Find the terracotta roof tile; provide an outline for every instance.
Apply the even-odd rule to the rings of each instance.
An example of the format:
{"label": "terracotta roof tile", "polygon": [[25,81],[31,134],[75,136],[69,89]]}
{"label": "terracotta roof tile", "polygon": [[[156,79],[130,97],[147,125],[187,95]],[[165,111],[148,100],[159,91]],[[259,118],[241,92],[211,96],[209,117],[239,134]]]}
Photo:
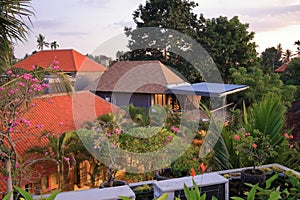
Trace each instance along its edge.
{"label": "terracotta roof tile", "polygon": [[107,68],[87,57],[83,55],[77,51],[72,49],[60,49],[58,50],[46,50],[40,51],[35,53],[23,60],[14,65],[18,68],[23,68],[27,70],[32,70],[32,66],[35,65],[47,68],[48,67],[52,64],[54,60],[58,61],[59,63],[60,69],[65,72],[103,72],[107,70]]}
{"label": "terracotta roof tile", "polygon": [[169,84],[184,83],[182,82],[186,82],[178,76],[173,72],[166,66],[159,61],[153,60],[155,61],[123,61],[117,62],[106,71],[102,76],[96,89],[98,91],[105,91],[112,92],[110,91],[125,92],[148,93],[164,93],[166,90],[166,86]]}
{"label": "terracotta roof tile", "polygon": [[284,72],[288,66],[288,63],[285,63],[276,69],[275,68],[275,72]]}
{"label": "terracotta roof tile", "polygon": [[[16,145],[16,151],[21,158],[25,157],[25,153],[30,147],[37,146],[46,146],[48,142],[46,138],[39,141],[39,137],[43,131],[48,131],[54,134],[58,135],[71,130],[75,130],[81,126],[84,121],[93,121],[97,116],[112,112],[116,112],[120,110],[117,106],[112,105],[101,98],[88,91],[84,91],[73,94],[64,94],[46,95],[40,98],[36,98],[31,102],[36,105],[30,109],[23,117],[30,121],[30,127],[21,126],[17,126],[14,133],[12,134],[12,138]],[[4,180],[0,176],[0,192],[5,191],[6,185]]]}

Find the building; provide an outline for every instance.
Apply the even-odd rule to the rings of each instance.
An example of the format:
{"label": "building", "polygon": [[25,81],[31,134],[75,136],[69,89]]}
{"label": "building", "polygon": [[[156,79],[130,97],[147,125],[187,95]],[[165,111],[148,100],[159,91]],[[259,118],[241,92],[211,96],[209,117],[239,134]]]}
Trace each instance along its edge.
{"label": "building", "polygon": [[[11,136],[13,141],[15,144],[15,149],[19,159],[26,163],[27,159],[34,160],[36,157],[26,154],[26,151],[33,146],[45,147],[49,141],[47,138],[41,138],[42,133],[46,131],[51,134],[58,136],[69,131],[77,130],[79,128],[83,125],[85,121],[93,121],[100,115],[117,112],[119,108],[107,102],[101,98],[87,91],[81,91],[74,94],[59,94],[45,95],[39,98],[34,99],[31,103],[34,105],[24,116],[24,118],[31,122],[29,126],[22,125],[17,126]],[[43,162],[35,167],[35,170],[26,170],[26,168],[22,168],[22,180],[20,186],[29,188],[33,192],[49,192],[48,188],[54,189],[57,188],[57,170],[55,162]],[[0,175],[0,193],[6,193],[6,180],[5,182],[2,172]],[[0,161],[1,169],[4,163]]]}
{"label": "building", "polygon": [[[88,57],[83,55],[77,51],[73,49],[59,49],[57,50],[46,50],[40,51],[35,53],[15,64],[15,67],[25,69],[30,71],[33,69],[32,66],[40,66],[46,68],[51,66],[54,62],[58,62],[60,68],[64,73],[68,74],[72,81],[72,82],[76,82],[75,89],[78,91],[82,90],[89,84],[95,80],[100,76],[108,69],[100,64],[94,61]],[[49,93],[55,93],[50,91]]]}

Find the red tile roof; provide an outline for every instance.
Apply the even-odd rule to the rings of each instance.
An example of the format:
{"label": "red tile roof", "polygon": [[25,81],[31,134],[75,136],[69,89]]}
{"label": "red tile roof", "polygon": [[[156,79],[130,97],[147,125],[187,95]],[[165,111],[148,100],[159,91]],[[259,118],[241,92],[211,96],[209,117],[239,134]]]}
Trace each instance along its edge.
{"label": "red tile roof", "polygon": [[65,72],[103,72],[108,69],[107,68],[87,57],[83,55],[77,51],[72,49],[61,49],[57,50],[45,50],[35,53],[23,60],[15,64],[15,67],[19,68],[23,68],[27,70],[32,70],[32,66],[35,65],[43,67],[48,67],[52,64],[54,60],[59,62],[60,69]]}
{"label": "red tile roof", "polygon": [[284,72],[288,66],[288,63],[285,63],[276,69],[275,68],[275,72]]}
{"label": "red tile roof", "polygon": [[[12,138],[16,146],[16,151],[21,159],[25,157],[25,153],[30,147],[37,146],[46,146],[49,141],[45,138],[39,141],[39,137],[43,131],[49,131],[54,134],[59,135],[65,132],[78,129],[82,125],[84,121],[91,121],[95,120],[97,116],[107,113],[121,111],[118,107],[107,102],[103,99],[87,91],[84,91],[73,94],[64,94],[46,95],[40,98],[35,99],[31,102],[35,105],[25,114],[24,118],[30,121],[30,127],[21,126],[17,126],[15,131],[12,135]],[[6,185],[0,173],[0,192],[5,191]]]}
{"label": "red tile roof", "polygon": [[151,61],[123,61],[117,62],[110,67],[101,77],[98,85],[94,90],[98,91],[113,92],[111,91],[120,92],[124,92],[147,93],[164,93],[167,89],[167,85],[171,84],[184,83],[185,81],[178,76],[171,70],[166,66],[156,59]]}

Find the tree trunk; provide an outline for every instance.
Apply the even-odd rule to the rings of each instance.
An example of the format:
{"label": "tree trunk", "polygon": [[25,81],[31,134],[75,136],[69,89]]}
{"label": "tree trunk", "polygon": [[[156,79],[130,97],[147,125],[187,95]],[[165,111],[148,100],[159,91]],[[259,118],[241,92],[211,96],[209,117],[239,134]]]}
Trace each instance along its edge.
{"label": "tree trunk", "polygon": [[[7,187],[7,192],[9,192],[13,190],[12,177],[11,169],[12,170],[11,160],[9,157],[5,162],[5,166],[7,174],[8,174]],[[13,194],[11,195],[9,200],[13,200]]]}

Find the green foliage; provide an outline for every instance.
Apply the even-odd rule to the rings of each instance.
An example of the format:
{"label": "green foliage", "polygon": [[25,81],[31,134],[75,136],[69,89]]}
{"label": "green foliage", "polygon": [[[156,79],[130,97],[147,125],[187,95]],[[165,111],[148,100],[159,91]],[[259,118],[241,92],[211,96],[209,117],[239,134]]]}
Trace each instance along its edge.
{"label": "green foliage", "polygon": [[30,18],[35,15],[33,11],[30,4],[31,0],[0,0],[0,19],[1,23],[0,32],[0,73],[6,70],[12,66],[12,59],[13,55],[12,44],[17,41],[24,41],[27,39],[27,35],[30,30],[29,25],[26,23],[31,23]]}
{"label": "green foliage", "polygon": [[221,16],[217,18],[208,19],[200,18],[201,20],[200,29],[197,35],[197,41],[207,50],[209,54],[213,59],[217,66],[222,76],[224,82],[228,83],[232,81],[231,76],[229,72],[230,68],[237,69],[241,67],[253,68],[258,62],[257,54],[256,49],[256,44],[252,41],[254,37],[254,32],[249,32],[247,29],[249,28],[249,24],[244,24],[240,22],[237,16],[234,16],[231,20],[226,17]]}
{"label": "green foliage", "polygon": [[281,54],[282,52],[278,49],[274,47],[269,47],[271,48],[267,48],[262,52],[261,57],[261,62],[260,62],[262,70],[266,74],[274,73],[274,70],[282,65],[281,58]]}
{"label": "green foliage", "polygon": [[[171,67],[178,72],[191,83],[202,81],[205,78],[196,70],[194,66],[182,57],[179,50],[186,49],[187,46],[192,46],[182,37],[178,38],[172,33],[168,34],[169,30],[175,30],[197,41],[207,52],[199,52],[198,55],[203,55],[207,53],[211,56],[221,73],[222,77],[225,82],[230,82],[230,75],[228,71],[230,67],[238,68],[241,67],[253,67],[258,61],[255,48],[255,43],[251,41],[254,36],[254,32],[248,32],[249,24],[242,24],[236,16],[229,20],[225,17],[209,19],[205,19],[202,13],[199,17],[192,11],[199,5],[193,1],[183,0],[148,0],[145,5],[140,5],[138,9],[133,13],[133,18],[137,29],[125,28],[127,36],[131,37],[128,46],[131,51],[122,55],[121,59],[126,60],[159,60],[166,65]],[[158,27],[164,29],[160,32],[164,32],[163,37],[152,36],[150,30],[146,33],[137,30],[145,27]],[[206,62],[204,58],[202,63],[197,65],[202,65]],[[208,68],[205,68],[207,74],[209,72]]]}
{"label": "green foliage", "polygon": [[200,149],[198,146],[190,145],[190,146],[178,159],[171,163],[171,167],[173,175],[176,177],[181,177],[189,175],[189,173],[192,168],[195,169],[197,174],[199,174],[201,173],[200,164],[202,162],[198,157],[198,156]]}
{"label": "green foliage", "polygon": [[264,134],[258,130],[254,129],[252,133],[246,133],[242,132],[237,135],[234,136],[235,140],[235,147],[236,145],[237,154],[240,154],[240,162],[243,162],[244,160],[249,161],[254,167],[259,166],[263,164],[270,158],[276,157],[278,155],[274,148],[271,144],[270,136]]}
{"label": "green foliage", "polygon": [[264,74],[261,69],[255,69],[249,70],[243,67],[237,69],[231,68],[229,71],[232,77],[232,82],[235,84],[242,84],[250,86],[247,90],[234,94],[229,97],[230,101],[234,101],[238,106],[240,108],[242,108],[242,104],[244,101],[247,107],[256,102],[259,102],[263,100],[264,96],[271,94],[285,100],[281,102],[286,106],[290,106],[292,101],[294,100],[294,96],[296,91],[296,86],[291,86],[284,85],[280,78],[279,74],[272,73],[270,74]]}
{"label": "green foliage", "polygon": [[283,134],[285,122],[286,121],[285,116],[286,108],[282,104],[281,98],[274,95],[266,95],[261,102],[254,103],[247,111],[247,115],[245,121],[245,128],[248,132],[252,132],[256,129],[264,134],[269,136],[271,140],[271,144],[273,147],[281,144],[284,138]]}
{"label": "green foliage", "polygon": [[[34,200],[34,198],[27,192],[21,188],[16,186],[14,187],[24,198],[24,200]],[[59,192],[60,194],[60,190],[57,190],[48,197],[46,198],[41,198],[41,200],[54,200],[58,194]],[[3,200],[9,200],[10,196],[12,195],[13,191],[10,192],[5,196]],[[23,199],[22,197],[21,199]]]}
{"label": "green foliage", "polygon": [[[185,196],[187,200],[206,200],[206,193],[205,193],[201,195],[200,190],[196,183],[195,182],[193,178],[192,182],[193,180],[193,188],[188,188],[186,184],[184,184],[184,190]],[[217,200],[217,197],[216,199],[213,195],[212,200]],[[175,198],[179,200],[181,199],[177,198]]]}

